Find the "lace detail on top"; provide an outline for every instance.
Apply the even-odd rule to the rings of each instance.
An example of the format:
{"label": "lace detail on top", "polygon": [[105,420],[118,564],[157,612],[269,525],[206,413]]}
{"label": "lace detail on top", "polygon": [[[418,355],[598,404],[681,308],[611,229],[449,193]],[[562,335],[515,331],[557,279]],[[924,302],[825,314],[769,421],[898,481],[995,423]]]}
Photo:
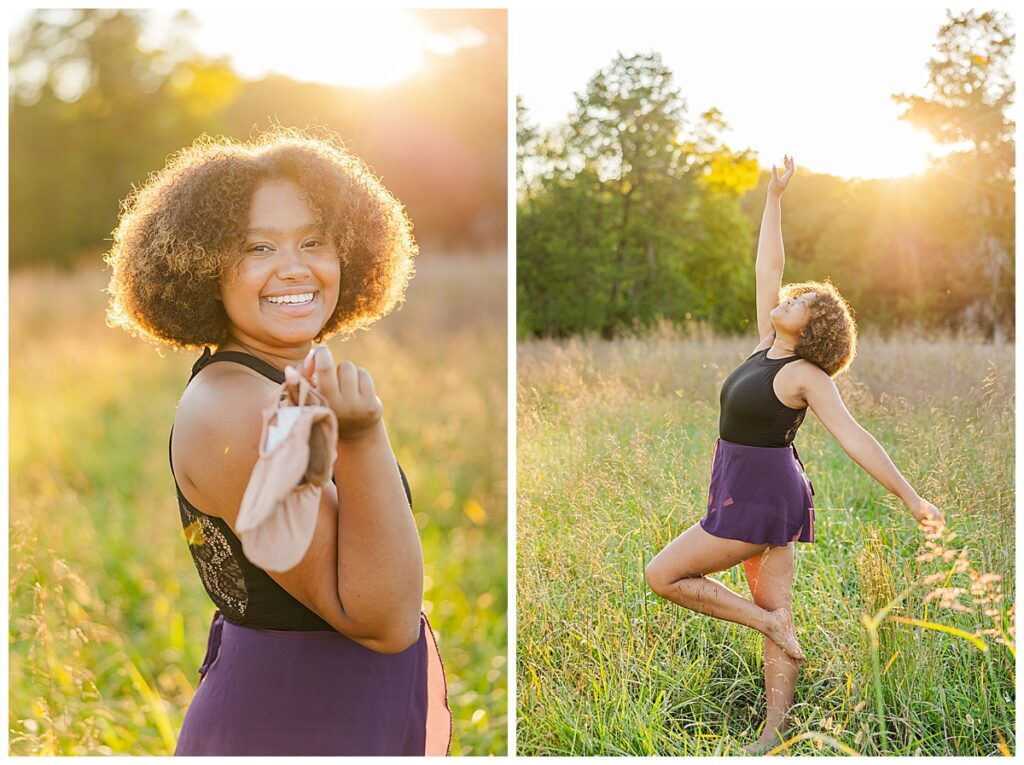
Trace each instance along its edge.
{"label": "lace detail on top", "polygon": [[243,572],[236,558],[229,540],[210,518],[194,513],[179,491],[178,504],[185,538],[204,587],[217,607],[223,612],[228,620],[237,623],[243,622],[248,601],[248,592]]}

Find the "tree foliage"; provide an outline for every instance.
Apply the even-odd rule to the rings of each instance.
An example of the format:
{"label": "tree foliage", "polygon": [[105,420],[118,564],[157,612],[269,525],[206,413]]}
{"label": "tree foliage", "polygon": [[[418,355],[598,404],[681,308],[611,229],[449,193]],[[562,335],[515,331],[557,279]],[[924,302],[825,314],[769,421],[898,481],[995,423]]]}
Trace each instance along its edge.
{"label": "tree foliage", "polygon": [[150,173],[162,167],[168,154],[190,143],[204,132],[244,139],[273,123],[299,127],[320,126],[339,132],[406,205],[424,249],[477,251],[502,248],[507,238],[507,168],[506,43],[503,11],[416,11],[438,34],[470,24],[485,40],[447,55],[433,54],[416,76],[388,88],[370,91],[296,82],[282,76],[244,82],[225,61],[203,58],[190,43],[195,23],[186,10],[177,15],[157,46],[141,44],[149,17],[146,11],[89,9],[37,11],[11,37],[9,114],[10,134],[10,263],[15,267],[45,263],[63,265],[107,249],[121,200]]}
{"label": "tree foliage", "polygon": [[928,131],[938,141],[955,147],[935,168],[945,175],[936,223],[942,227],[953,281],[959,288],[955,293],[964,314],[992,335],[1001,335],[1005,329],[1012,329],[1013,319],[1015,123],[1005,114],[1014,101],[1015,89],[1011,68],[1015,37],[1009,30],[1010,22],[1005,13],[968,11],[958,14],[948,12],[947,22],[940,28],[934,57],[928,63],[929,78],[927,95],[897,95],[894,99],[906,106],[902,118]]}
{"label": "tree foliage", "polygon": [[[699,318],[726,332],[745,328],[754,314],[753,255],[769,177],[747,153],[723,145],[724,120],[716,109],[689,120],[682,93],[656,54],[617,58],[590,80],[567,124],[545,132],[532,125],[522,103],[517,110],[519,193],[517,233],[519,333],[557,335],[598,332],[608,335],[666,319],[677,323]],[[831,279],[851,302],[861,324],[886,330],[909,326],[981,332],[997,340],[1014,331],[1014,124],[1006,115],[1015,95],[1010,65],[1014,42],[1005,14],[969,11],[950,15],[939,32],[924,94],[893,96],[906,107],[903,117],[952,148],[922,175],[887,180],[847,180],[802,169],[784,197],[783,230],[787,253],[786,280]]]}
{"label": "tree foliage", "polygon": [[[859,322],[886,330],[906,326],[978,332],[997,340],[1014,332],[1014,126],[1005,113],[1013,101],[1014,85],[1009,73],[1014,37],[1007,32],[1008,21],[998,14],[970,12],[951,15],[939,31],[935,55],[928,64],[929,80],[926,95],[898,95],[893,98],[907,107],[902,117],[931,133],[937,141],[953,146],[952,152],[934,160],[930,169],[919,176],[880,180],[847,180],[802,170],[784,197],[783,230],[787,256],[786,280],[831,278],[855,307]],[[742,203],[752,231],[758,227],[768,178],[766,172]]]}
{"label": "tree foliage", "polygon": [[[118,201],[145,173],[162,165],[165,155],[180,147],[182,134],[194,137],[203,129],[204,117],[187,108],[188,97],[178,85],[187,66],[199,80],[218,64],[196,61],[187,65],[139,47],[143,16],[135,11],[91,9],[78,11],[36,12],[11,56],[12,82],[10,107],[10,263],[15,267],[34,262],[68,263],[84,250],[102,248],[117,219]],[[238,81],[230,77],[222,86],[221,99],[228,98]]]}
{"label": "tree foliage", "polygon": [[[738,196],[757,179],[754,163],[745,152],[732,152],[719,141],[725,126],[718,112],[708,112],[687,126],[685,103],[669,69],[654,53],[617,57],[591,79],[566,124],[543,135],[530,125],[524,108],[519,104],[520,171],[530,176],[520,179],[517,221],[517,284],[520,333],[561,335],[594,330],[608,336],[662,320],[708,319],[733,328],[741,326],[745,314],[732,275],[738,264],[751,263],[749,232],[738,207]],[[701,285],[721,284],[722,290],[713,296]]]}

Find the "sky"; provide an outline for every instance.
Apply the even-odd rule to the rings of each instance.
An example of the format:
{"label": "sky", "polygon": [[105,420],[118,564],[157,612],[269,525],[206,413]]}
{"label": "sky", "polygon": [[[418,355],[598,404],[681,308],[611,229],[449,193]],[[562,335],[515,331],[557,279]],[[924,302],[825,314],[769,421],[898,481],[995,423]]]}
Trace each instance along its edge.
{"label": "sky", "polygon": [[626,55],[656,51],[673,71],[691,116],[717,106],[731,129],[724,137],[730,147],[754,149],[762,166],[780,163],[784,153],[793,155],[798,167],[845,177],[877,178],[902,176],[925,170],[929,153],[942,153],[927,134],[898,119],[902,108],[890,98],[893,93],[924,94],[927,81],[927,63],[933,52],[938,30],[947,18],[942,6],[912,9],[763,8],[587,10],[518,9],[510,18],[510,41],[515,53],[511,85],[524,99],[531,122],[549,127],[564,120],[591,77],[621,52]]}
{"label": "sky", "polygon": [[[929,7],[876,9],[719,7],[715,8],[532,8],[513,5],[509,15],[511,55],[510,87],[525,99],[531,121],[548,127],[557,123],[574,107],[574,94],[618,53],[659,52],[674,73],[692,116],[712,107],[719,108],[731,129],[724,139],[732,148],[751,148],[765,167],[791,153],[800,167],[847,177],[896,177],[924,170],[930,154],[943,153],[924,131],[898,119],[901,108],[890,96],[897,92],[923,93],[938,28],[945,20],[944,3]],[[297,79],[363,87],[385,86],[416,73],[427,51],[443,52],[476,40],[445,38],[422,29],[413,15],[398,9],[247,9],[241,24],[238,9],[192,8],[198,23],[194,44],[207,55],[228,55],[239,74],[254,79],[276,71]],[[160,41],[162,23],[173,11],[155,9],[151,33],[154,44]],[[8,18],[16,25],[29,11],[15,9]]]}
{"label": "sky", "polygon": [[[459,46],[482,42],[482,35],[440,36],[422,28],[415,16],[407,11],[393,8],[335,9],[301,9],[292,13],[265,9],[246,10],[247,24],[239,25],[237,9],[194,8],[192,12],[200,24],[196,39],[198,49],[210,53],[222,52],[231,56],[234,67],[243,77],[258,78],[271,71],[287,74],[295,79],[363,87],[388,85],[415,74],[423,62],[426,52],[449,53]],[[258,24],[257,14],[266,14],[266,23]]]}
{"label": "sky", "polygon": [[[452,52],[458,47],[482,43],[482,36],[472,30],[441,36],[423,28],[413,13],[395,8],[336,9],[328,8],[305,8],[294,10],[248,8],[243,12],[230,8],[190,8],[197,25],[191,41],[200,52],[210,56],[228,55],[235,71],[245,78],[258,79],[272,72],[286,74],[294,79],[360,87],[377,87],[395,83],[416,73],[428,52],[443,54]],[[167,23],[178,10],[168,8],[149,9],[150,21],[142,43],[155,47],[163,41]],[[10,18],[13,28],[23,25],[30,13],[29,8],[12,11]]]}

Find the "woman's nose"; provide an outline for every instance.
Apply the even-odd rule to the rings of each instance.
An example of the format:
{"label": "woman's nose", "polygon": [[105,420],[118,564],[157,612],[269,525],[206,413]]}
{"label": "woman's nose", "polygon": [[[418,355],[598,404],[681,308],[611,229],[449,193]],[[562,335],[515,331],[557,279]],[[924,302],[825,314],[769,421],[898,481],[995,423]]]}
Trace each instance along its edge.
{"label": "woman's nose", "polygon": [[286,247],[280,251],[277,273],[282,276],[289,275],[293,277],[309,274],[310,270],[302,257],[300,250],[296,248]]}

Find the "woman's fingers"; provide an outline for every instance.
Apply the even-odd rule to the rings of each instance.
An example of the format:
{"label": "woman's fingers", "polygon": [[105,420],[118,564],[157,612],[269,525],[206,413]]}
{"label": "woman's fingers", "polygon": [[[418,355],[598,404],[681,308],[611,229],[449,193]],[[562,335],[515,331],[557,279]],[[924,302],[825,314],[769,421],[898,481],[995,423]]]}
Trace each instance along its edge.
{"label": "woman's fingers", "polygon": [[366,410],[370,419],[379,419],[382,415],[383,406],[380,398],[376,395],[375,388],[372,378],[368,371],[360,367],[358,370],[358,380],[361,399],[367,403]]}
{"label": "woman's fingers", "polygon": [[[334,368],[332,356],[326,346],[317,346],[310,362],[315,369],[318,391],[325,397],[338,418],[339,437],[350,439],[357,438],[380,420],[383,408],[380,399],[376,396],[374,384],[368,372],[349,361],[343,361]],[[290,372],[286,372],[286,377],[290,374],[298,381],[298,372],[292,368]],[[308,362],[303,362],[303,368]]]}
{"label": "woman's fingers", "polygon": [[915,509],[914,515],[922,529],[929,534],[937,534],[942,532],[945,528],[945,518],[943,513],[932,503],[922,499],[918,504]]}
{"label": "woman's fingers", "polygon": [[359,367],[357,370],[358,387],[360,395],[364,397],[370,397],[375,396],[375,390],[372,378],[366,369]]}
{"label": "woman's fingers", "polygon": [[347,398],[356,399],[359,395],[359,389],[357,368],[351,361],[342,361],[337,368],[337,378],[339,391]]}
{"label": "woman's fingers", "polygon": [[334,402],[339,397],[339,390],[333,366],[333,358],[327,346],[321,344],[315,348],[314,359],[314,366],[318,384],[318,390],[330,401]]}
{"label": "woman's fingers", "polygon": [[793,160],[792,156],[786,156],[785,161],[786,171],[785,176],[787,180],[792,177],[795,170],[795,164]]}
{"label": "woman's fingers", "polygon": [[314,346],[306,356],[301,365],[299,371],[302,377],[303,377],[309,381],[311,385],[316,383],[314,376],[316,371],[315,360],[315,355],[317,346]]}
{"label": "woman's fingers", "polygon": [[289,365],[285,367],[285,379],[286,391],[292,404],[297,404],[299,397],[300,376],[294,367]]}

